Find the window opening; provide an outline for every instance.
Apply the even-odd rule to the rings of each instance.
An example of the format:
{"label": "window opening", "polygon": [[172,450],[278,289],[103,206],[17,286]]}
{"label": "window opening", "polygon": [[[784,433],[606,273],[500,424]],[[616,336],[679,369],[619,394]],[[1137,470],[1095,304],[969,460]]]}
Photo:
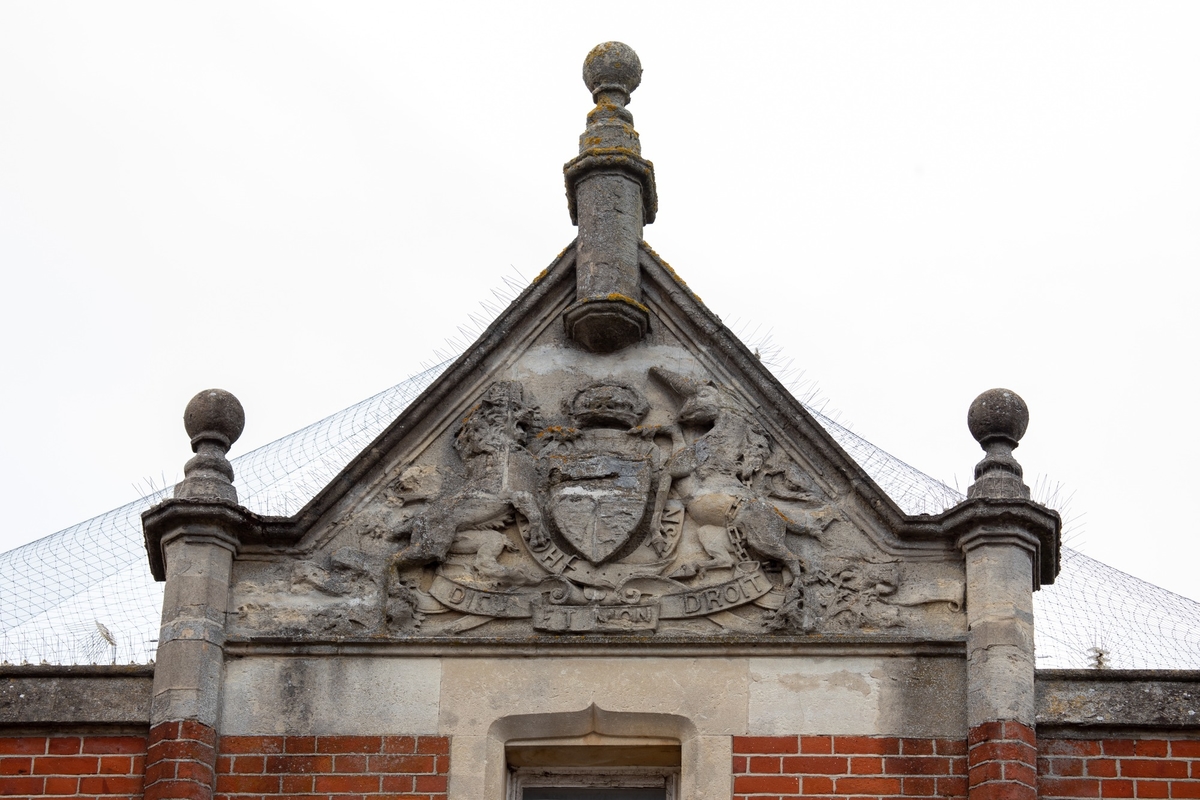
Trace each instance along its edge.
{"label": "window opening", "polygon": [[513,769],[510,779],[510,800],[677,800],[678,768],[627,767],[604,767],[551,769],[528,767]]}

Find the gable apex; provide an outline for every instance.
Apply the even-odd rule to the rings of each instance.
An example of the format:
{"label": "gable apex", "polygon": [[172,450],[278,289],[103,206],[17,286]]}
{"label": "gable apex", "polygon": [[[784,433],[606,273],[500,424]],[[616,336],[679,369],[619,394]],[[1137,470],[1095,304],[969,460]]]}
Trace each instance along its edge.
{"label": "gable apex", "polygon": [[[594,102],[577,156],[563,168],[577,237],[497,318],[470,347],[294,517],[265,519],[236,506],[224,455],[228,434],[193,433],[193,446],[211,439],[190,463],[187,491],[144,515],[148,547],[157,575],[168,571],[158,553],[178,525],[222,530],[214,539],[235,552],[232,632],[243,639],[357,637],[400,642],[637,634],[669,641],[722,636],[858,636],[955,638],[964,633],[964,541],[975,547],[989,521],[1035,530],[1012,540],[1033,545],[1034,587],[1057,571],[1057,517],[1028,501],[1015,460],[989,444],[977,497],[935,517],[908,517],[642,238],[657,205],[652,163],[644,159],[628,105],[642,75],[636,53],[617,42],[590,52],[583,73]],[[1009,413],[984,410],[981,439],[1016,447]]]}

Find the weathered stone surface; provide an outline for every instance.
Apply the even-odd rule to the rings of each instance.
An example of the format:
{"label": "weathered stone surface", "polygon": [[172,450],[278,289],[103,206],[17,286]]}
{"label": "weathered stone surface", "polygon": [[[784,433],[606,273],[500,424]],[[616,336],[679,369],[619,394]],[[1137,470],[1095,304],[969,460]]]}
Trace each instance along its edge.
{"label": "weathered stone surface", "polygon": [[748,735],[860,734],[866,730],[882,735],[965,736],[965,664],[957,659],[839,657],[750,659]]}
{"label": "weathered stone surface", "polygon": [[64,726],[97,727],[115,726],[130,727],[149,726],[153,668],[142,666],[33,666],[27,667],[7,666],[0,669],[0,726],[11,729],[52,727],[64,731]]}
{"label": "weathered stone surface", "polygon": [[840,734],[874,729],[879,712],[882,665],[877,659],[844,657],[829,659],[755,659],[750,666],[748,734],[752,735],[813,734]]}
{"label": "weathered stone surface", "polygon": [[876,730],[883,735],[961,738],[968,733],[966,709],[967,681],[966,663],[957,658],[900,657],[887,659],[883,664],[885,677],[880,683],[880,710]]}
{"label": "weathered stone surface", "polygon": [[557,747],[577,745],[581,742],[598,745],[622,742],[631,743],[650,740],[657,744],[677,743],[679,747],[680,795],[711,800],[728,800],[731,788],[728,767],[732,756],[730,735],[705,733],[705,726],[696,724],[686,715],[642,710],[611,710],[596,703],[586,707],[560,711],[506,714],[495,719],[489,726],[486,736],[454,735],[451,758],[485,765],[481,772],[452,774],[450,796],[455,798],[500,797],[505,792],[508,759],[506,749],[510,745],[533,741],[552,751]]}
{"label": "weathered stone surface", "polygon": [[184,466],[185,478],[176,486],[175,497],[180,498],[220,500],[237,503],[237,493],[232,484],[234,473],[226,455],[231,446],[240,436],[244,428],[245,414],[240,402],[230,393],[217,388],[199,392],[187,405],[184,416],[185,429],[191,438],[192,449],[197,454]]}
{"label": "weathered stone surface", "polygon": [[182,496],[145,516],[154,574],[168,578],[153,718],[197,719],[223,735],[438,735],[451,741],[451,798],[504,797],[508,747],[561,760],[563,748],[650,744],[678,754],[683,798],[730,798],[731,736],[889,736],[964,739],[977,722],[1034,720],[1031,591],[1057,572],[1058,515],[1030,502],[1012,451],[1025,427],[1022,403],[1012,393],[986,394],[972,408],[971,428],[987,452],[970,500],[938,515],[906,516],[640,237],[656,210],[653,166],[643,159],[627,105],[641,75],[635,53],[613,42],[590,54],[584,76],[595,102],[577,156],[564,169],[571,213],[580,235],[469,350],[292,519],[260,518],[236,506],[224,453],[240,428],[240,411],[227,396],[204,394],[188,412],[197,449]]}
{"label": "weathered stone surface", "polygon": [[[233,638],[505,638],[632,635],[715,637],[758,634],[903,633],[926,638],[958,637],[964,632],[962,558],[943,544],[924,547],[917,560],[845,480],[827,455],[788,431],[796,419],[759,400],[678,332],[665,327],[616,356],[586,354],[570,346],[561,330],[549,325],[523,341],[514,329],[507,366],[420,420],[410,443],[391,449],[386,467],[352,489],[340,510],[323,516],[297,551],[257,553],[237,566],[229,629]],[[546,299],[542,314],[570,301],[570,287],[561,273],[557,303]],[[668,313],[670,299],[653,300],[655,315]],[[658,278],[675,282],[659,267]]]}
{"label": "weathered stone surface", "polygon": [[219,710],[227,601],[231,581],[234,537],[218,527],[194,526],[185,522],[162,539],[167,581],[164,592],[163,617],[156,659],[152,723],[183,719],[196,720],[209,727],[215,727]]}
{"label": "weathered stone surface", "polygon": [[1009,534],[1001,532],[979,532],[964,544],[967,570],[968,668],[970,679],[967,700],[968,723],[970,727],[997,720],[1010,720],[1032,725],[1034,721],[1034,623],[1032,603],[1032,551],[1037,547],[1033,537],[1014,531]]}
{"label": "weathered stone surface", "polygon": [[439,659],[411,658],[406,659],[323,657],[260,657],[230,660],[226,665],[221,720],[221,732],[232,734],[296,734],[317,735],[354,733],[363,735],[408,734],[437,734],[442,667]]}
{"label": "weathered stone surface", "polygon": [[1143,728],[1200,731],[1200,671],[1132,670],[1038,670],[1036,678],[1036,718],[1039,729],[1060,729]]}
{"label": "weathered stone surface", "polygon": [[1008,389],[992,389],[981,394],[973,402],[968,413],[968,429],[988,455],[975,466],[975,483],[968,488],[968,497],[982,497],[1028,499],[1031,491],[1022,481],[1023,469],[1012,454],[1027,429],[1030,411],[1021,397]]}
{"label": "weathered stone surface", "polygon": [[485,733],[496,720],[509,715],[572,712],[596,705],[610,712],[672,714],[688,719],[701,734],[733,734],[745,731],[747,710],[746,661],[742,659],[703,659],[633,658],[621,659],[548,657],[534,660],[486,659],[446,659],[443,666],[440,729],[446,735]]}

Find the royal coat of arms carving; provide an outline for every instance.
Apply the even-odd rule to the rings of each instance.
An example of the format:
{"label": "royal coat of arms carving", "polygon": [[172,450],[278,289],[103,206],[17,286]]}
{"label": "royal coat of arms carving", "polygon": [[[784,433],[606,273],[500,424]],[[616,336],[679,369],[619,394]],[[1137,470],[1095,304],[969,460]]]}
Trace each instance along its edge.
{"label": "royal coat of arms carving", "polygon": [[479,398],[449,429],[448,457],[399,465],[368,503],[338,526],[342,543],[360,541],[296,563],[273,591],[248,581],[240,618],[254,628],[346,635],[427,636],[495,635],[640,634],[704,635],[883,631],[903,627],[906,609],[933,606],[960,613],[963,583],[953,577],[911,580],[899,559],[873,550],[834,498],[780,447],[739,394],[705,377],[650,366],[634,381],[629,374],[563,388],[544,409],[523,381],[501,380],[485,385]]}
{"label": "royal coat of arms carving", "polygon": [[829,528],[845,518],[807,476],[774,445],[769,434],[735,394],[711,381],[653,366],[644,374],[642,386],[653,385],[670,401],[656,416],[667,424],[643,424],[652,407],[643,390],[629,380],[597,380],[563,396],[559,413],[546,413],[520,381],[498,381],[489,385],[453,431],[457,465],[409,465],[389,484],[388,495],[402,510],[373,518],[387,520],[375,535],[397,543],[381,579],[385,623],[392,634],[458,634],[490,624],[522,625],[544,634],[681,631],[701,620],[734,632],[809,631],[839,625],[856,629],[897,625],[897,611],[887,600],[896,588],[895,576],[867,580],[858,573],[833,575],[804,555],[806,545],[820,549]]}

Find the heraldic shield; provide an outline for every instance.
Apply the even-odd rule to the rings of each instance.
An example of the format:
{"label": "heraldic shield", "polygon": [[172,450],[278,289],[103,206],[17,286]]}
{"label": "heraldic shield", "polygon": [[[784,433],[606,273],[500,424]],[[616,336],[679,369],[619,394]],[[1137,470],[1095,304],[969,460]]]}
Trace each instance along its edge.
{"label": "heraldic shield", "polygon": [[599,564],[623,549],[642,524],[650,504],[653,469],[649,458],[631,458],[610,454],[558,456],[551,480],[548,503],[550,514],[559,532],[572,548],[592,564]]}

